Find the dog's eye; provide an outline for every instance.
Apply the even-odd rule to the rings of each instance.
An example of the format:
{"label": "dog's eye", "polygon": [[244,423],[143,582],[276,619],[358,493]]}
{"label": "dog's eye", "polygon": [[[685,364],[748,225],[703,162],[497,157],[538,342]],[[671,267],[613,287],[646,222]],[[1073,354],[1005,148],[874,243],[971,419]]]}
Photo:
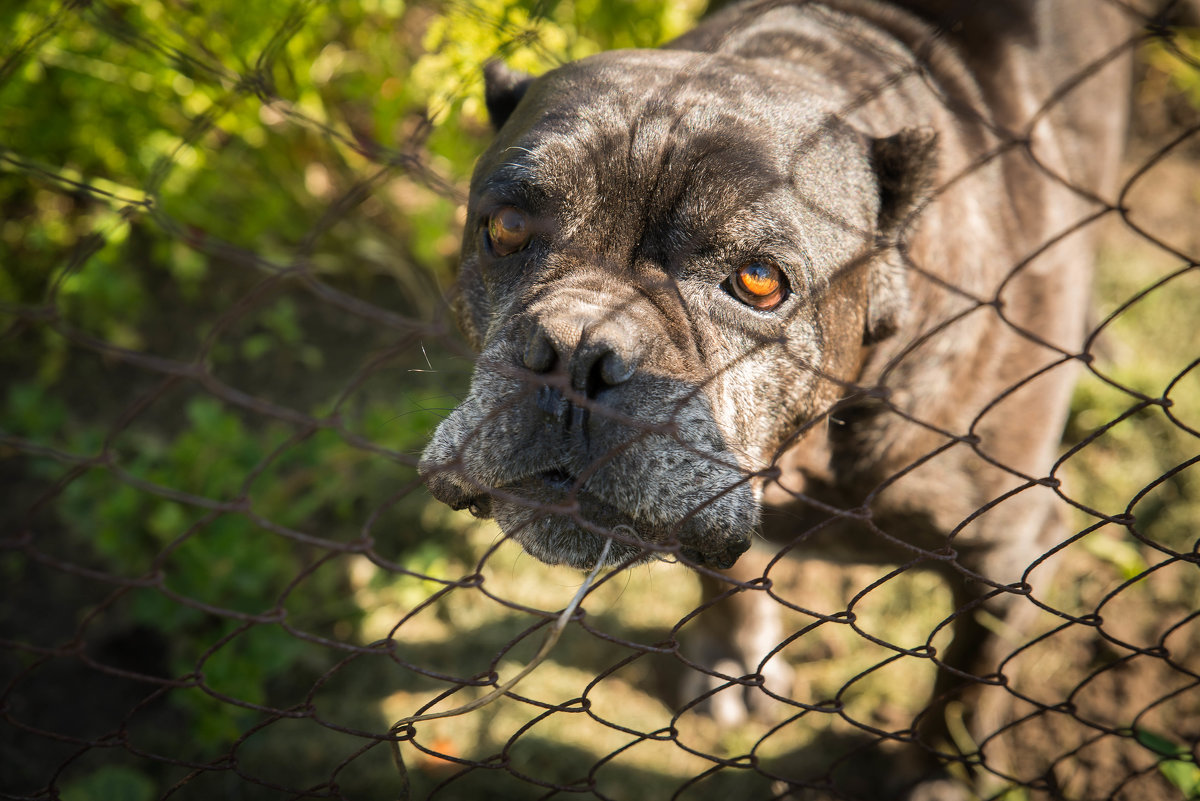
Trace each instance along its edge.
{"label": "dog's eye", "polygon": [[495,255],[502,256],[514,253],[524,248],[530,240],[532,234],[527,217],[523,212],[513,206],[505,206],[494,211],[488,220],[487,235],[489,246]]}
{"label": "dog's eye", "polygon": [[769,311],[780,305],[787,296],[788,292],[785,279],[779,267],[769,262],[754,260],[744,264],[736,270],[729,282],[733,295],[744,303],[762,310]]}

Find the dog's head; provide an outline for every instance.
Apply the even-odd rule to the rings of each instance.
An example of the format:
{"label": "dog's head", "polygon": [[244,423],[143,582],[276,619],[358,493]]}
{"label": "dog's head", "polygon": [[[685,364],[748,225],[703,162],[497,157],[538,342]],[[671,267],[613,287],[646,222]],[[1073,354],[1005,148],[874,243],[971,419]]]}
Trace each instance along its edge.
{"label": "dog's head", "polygon": [[469,394],[440,426],[422,457],[421,469],[433,494],[453,507],[495,517],[502,529],[542,561],[591,567],[609,536],[611,563],[671,551],[700,564],[727,568],[746,549],[759,518],[759,497],[777,451],[799,427],[834,403],[860,366],[864,347],[894,330],[906,300],[904,276],[885,244],[901,226],[927,178],[934,148],[932,135],[912,131],[877,140],[857,130],[840,110],[851,104],[819,81],[744,60],[675,51],[610,52],[559,68],[535,80],[493,65],[488,71],[487,105],[499,133],[474,172],[462,254],[459,305],[461,326],[480,354]]}

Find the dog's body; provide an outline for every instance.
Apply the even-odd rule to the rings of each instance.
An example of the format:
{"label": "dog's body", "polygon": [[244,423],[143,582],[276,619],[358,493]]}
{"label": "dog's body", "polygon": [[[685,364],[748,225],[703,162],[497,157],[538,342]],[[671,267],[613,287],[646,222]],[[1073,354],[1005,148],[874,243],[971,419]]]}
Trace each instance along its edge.
{"label": "dog's body", "polygon": [[[953,576],[960,605],[1029,592],[1030,565],[1058,534],[1052,465],[1083,336],[1092,246],[1088,219],[1111,197],[1125,123],[1124,66],[1115,54],[1130,25],[1109,2],[906,3],[907,9],[872,0],[824,0],[812,3],[757,2],[727,9],[663,50],[604,53],[531,80],[492,67],[487,100],[499,133],[474,175],[463,253],[460,308],[463,327],[481,353],[469,397],[439,428],[421,463],[432,492],[447,504],[495,516],[504,531],[539,559],[590,568],[610,537],[612,563],[678,553],[716,582],[749,543],[767,501],[766,537],[798,556],[813,553],[858,561],[922,562]],[[962,668],[979,650],[979,631],[962,631],[945,662]],[[743,654],[749,673],[763,667]]]}

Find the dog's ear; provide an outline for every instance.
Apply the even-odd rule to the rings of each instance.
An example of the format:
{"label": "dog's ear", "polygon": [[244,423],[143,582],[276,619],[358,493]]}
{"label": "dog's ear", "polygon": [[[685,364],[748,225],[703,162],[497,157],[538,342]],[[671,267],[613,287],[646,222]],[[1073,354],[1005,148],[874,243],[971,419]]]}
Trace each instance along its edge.
{"label": "dog's ear", "polygon": [[877,177],[880,193],[880,206],[878,224],[880,234],[890,239],[896,237],[912,212],[926,199],[931,191],[937,167],[937,133],[931,128],[909,128],[887,137],[872,140],[870,154],[872,167]]}
{"label": "dog's ear", "polygon": [[877,223],[877,235],[883,251],[875,261],[868,280],[869,301],[864,344],[872,344],[893,335],[898,329],[909,301],[907,272],[897,245],[904,237],[916,212],[930,194],[937,168],[937,132],[931,129],[911,128],[883,138],[871,139],[869,150],[871,165],[878,182],[880,199]]}
{"label": "dog's ear", "polygon": [[493,60],[484,65],[485,103],[493,128],[498,131],[514,110],[534,78],[526,73],[513,70],[500,61]]}

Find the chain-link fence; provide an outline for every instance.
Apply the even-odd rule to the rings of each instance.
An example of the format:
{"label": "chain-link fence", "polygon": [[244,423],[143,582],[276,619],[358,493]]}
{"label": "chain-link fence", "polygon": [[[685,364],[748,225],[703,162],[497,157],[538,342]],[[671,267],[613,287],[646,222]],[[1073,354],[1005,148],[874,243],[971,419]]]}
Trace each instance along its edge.
{"label": "chain-link fence", "polygon": [[[1016,577],[962,599],[963,571],[924,569],[953,561],[953,550],[909,546],[903,558],[834,564],[811,557],[825,524],[767,515],[768,536],[729,573],[702,567],[674,534],[654,543],[656,559],[589,574],[537,562],[494,525],[430,499],[416,465],[435,427],[462,401],[477,357],[458,335],[451,302],[473,162],[492,137],[483,111],[482,64],[497,58],[534,73],[605,49],[657,45],[688,30],[705,11],[701,4],[614,3],[222,2],[71,2],[0,7],[0,581],[0,797],[28,799],[277,798],[886,798],[936,790],[955,798],[1175,799],[1200,797],[1200,574],[1197,547],[1200,391],[1194,319],[1200,311],[1200,39],[1174,6],[1148,12],[1100,0],[1130,22],[1111,49],[1070,67],[1036,119],[1052,116],[1088,78],[1133,59],[1132,137],[1114,194],[1096,196],[1070,230],[1035,245],[1004,283],[1081,231],[1100,242],[1091,322],[1084,340],[1056,350],[1055,364],[1081,365],[1064,441],[1052,466],[946,528],[951,538],[1022,490],[1053,490],[1054,537]],[[988,675],[962,673],[948,656],[953,629],[966,618],[1001,647]],[[1021,401],[1044,370],[1021,365],[993,402]],[[1035,124],[996,139],[995,153],[1029,146]],[[1017,595],[1021,613],[1001,620],[989,604],[998,595]],[[1001,309],[1002,286],[971,296],[972,308]],[[938,29],[949,38],[968,9],[948,4]],[[818,505],[806,490],[779,480],[788,501]],[[853,423],[845,406],[821,414],[822,426]],[[1117,166],[1085,152],[1068,156],[1101,172]],[[825,516],[861,515],[860,499],[840,510],[818,502]],[[959,446],[975,442],[971,427],[942,433]],[[923,341],[962,335],[948,323]],[[539,378],[521,396],[541,404]]]}

